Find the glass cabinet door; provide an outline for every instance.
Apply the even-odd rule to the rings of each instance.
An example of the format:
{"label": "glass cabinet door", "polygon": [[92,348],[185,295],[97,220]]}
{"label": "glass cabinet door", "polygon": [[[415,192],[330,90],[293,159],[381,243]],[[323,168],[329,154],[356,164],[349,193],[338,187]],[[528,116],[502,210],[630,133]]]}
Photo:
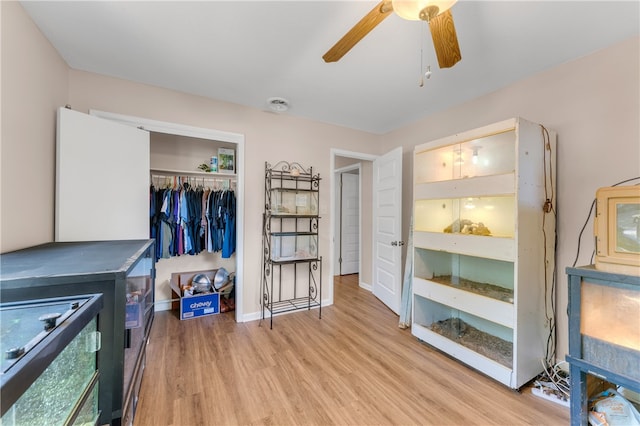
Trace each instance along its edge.
{"label": "glass cabinet door", "polygon": [[515,232],[515,196],[504,196],[472,197],[445,199],[416,200],[414,216],[416,231],[462,234],[513,238]]}
{"label": "glass cabinet door", "polygon": [[[95,424],[99,416],[98,393],[97,352],[101,346],[97,326],[97,314],[102,305],[93,307],[96,300],[84,297],[52,302],[45,299],[23,303],[5,305],[0,308],[1,349],[3,353],[2,370],[3,413],[0,423],[5,426],[14,425],[60,425],[72,423],[81,424]],[[43,371],[33,382],[28,383],[26,377],[32,377],[33,371]],[[53,318],[48,330],[43,324],[45,317]],[[93,309],[90,320],[84,316],[88,309]],[[51,360],[51,353],[59,351],[61,347],[65,348]],[[14,351],[16,356],[4,355]]]}
{"label": "glass cabinet door", "polygon": [[416,153],[415,158],[415,174],[416,184],[494,175],[509,173],[515,171],[515,159],[516,139],[515,130],[504,132],[464,142],[445,146]]}
{"label": "glass cabinet door", "polygon": [[637,320],[640,316],[640,289],[629,286],[602,285],[584,277],[581,287],[580,328],[582,358],[587,361],[613,372],[626,375],[634,380],[640,381],[640,331]]}
{"label": "glass cabinet door", "polygon": [[134,267],[134,269],[127,274],[126,281],[127,290],[126,295],[126,320],[125,325],[127,329],[134,329],[142,326],[145,312],[149,309],[153,307],[153,284],[151,274],[152,266],[152,259],[149,257],[143,257]]}
{"label": "glass cabinet door", "polygon": [[123,393],[126,395],[134,375],[134,371],[138,362],[139,355],[145,343],[151,318],[154,309],[153,302],[154,281],[153,276],[154,260],[151,252],[146,252],[127,275],[126,279],[127,293],[125,327],[126,325],[124,359],[124,374]]}

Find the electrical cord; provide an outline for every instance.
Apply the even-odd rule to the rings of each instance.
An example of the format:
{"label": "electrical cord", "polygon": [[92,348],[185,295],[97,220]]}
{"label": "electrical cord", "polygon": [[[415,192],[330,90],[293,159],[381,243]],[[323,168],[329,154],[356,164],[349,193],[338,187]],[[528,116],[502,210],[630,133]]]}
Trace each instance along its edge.
{"label": "electrical cord", "polygon": [[[543,256],[544,268],[544,292],[545,316],[549,331],[546,344],[545,363],[550,365],[556,359],[556,344],[557,340],[556,329],[556,306],[555,302],[556,286],[556,274],[557,268],[556,263],[557,234],[556,230],[557,222],[557,215],[554,204],[555,199],[553,175],[553,163],[551,160],[553,156],[549,132],[544,126],[540,125],[542,133],[543,151],[543,167],[545,200],[543,206],[542,227],[544,258]],[[546,227],[546,218],[548,213],[552,213],[554,218],[553,241],[554,250],[553,255],[553,269],[551,275],[551,282],[549,286],[549,277],[547,257],[548,255],[547,250],[548,240]],[[546,159],[548,154],[549,160]]]}
{"label": "electrical cord", "polygon": [[566,371],[561,368],[561,364],[566,364],[566,361],[561,361],[551,366],[544,362],[542,364],[544,371],[535,381],[534,384],[547,394],[552,394],[560,399],[569,400],[570,396],[570,378]]}
{"label": "electrical cord", "polygon": [[594,208],[596,203],[596,199],[594,199],[592,203],[586,220],[579,234],[578,239],[578,245],[575,259],[571,267],[575,267],[579,258],[581,241],[582,235],[589,221]]}

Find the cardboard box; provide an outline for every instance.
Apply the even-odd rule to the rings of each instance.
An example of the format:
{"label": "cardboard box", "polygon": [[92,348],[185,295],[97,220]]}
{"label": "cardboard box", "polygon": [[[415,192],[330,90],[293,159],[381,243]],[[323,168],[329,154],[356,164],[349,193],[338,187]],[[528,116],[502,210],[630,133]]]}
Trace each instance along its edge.
{"label": "cardboard box", "polygon": [[220,293],[202,293],[191,296],[184,292],[185,288],[190,287],[193,277],[199,274],[204,274],[213,281],[216,270],[207,270],[205,271],[198,271],[175,273],[171,274],[170,286],[173,293],[179,298],[178,307],[172,304],[172,308],[179,308],[181,320],[188,319],[216,314],[220,312]]}
{"label": "cardboard box", "polygon": [[141,326],[142,322],[142,313],[143,309],[142,307],[142,303],[127,303],[125,310],[125,327],[128,329],[137,328]]}

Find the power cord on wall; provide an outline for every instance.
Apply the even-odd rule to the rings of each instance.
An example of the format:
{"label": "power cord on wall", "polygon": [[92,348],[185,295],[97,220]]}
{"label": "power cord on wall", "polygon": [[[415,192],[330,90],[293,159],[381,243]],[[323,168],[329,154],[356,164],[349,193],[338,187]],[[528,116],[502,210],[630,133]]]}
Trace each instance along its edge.
{"label": "power cord on wall", "polygon": [[[542,133],[543,149],[543,167],[545,200],[542,207],[543,212],[542,225],[544,255],[543,259],[544,265],[544,284],[545,316],[547,324],[549,328],[549,333],[546,344],[545,363],[551,366],[556,356],[556,306],[555,302],[556,284],[556,259],[557,237],[556,226],[557,228],[557,213],[555,209],[555,199],[553,175],[553,165],[552,161],[553,155],[549,132],[544,126],[540,125]],[[549,275],[547,258],[548,254],[547,251],[548,239],[546,227],[546,218],[549,213],[553,214],[554,221],[553,238],[553,244],[554,248],[553,257],[553,269],[551,272],[551,283],[549,283]]]}
{"label": "power cord on wall", "polygon": [[[541,125],[543,145],[543,160],[545,200],[542,207],[543,214],[542,227],[544,254],[543,260],[544,264],[544,292],[545,318],[549,331],[546,343],[545,359],[541,359],[544,372],[535,379],[532,392],[544,398],[567,405],[569,397],[569,388],[568,377],[562,370],[559,363],[555,363],[557,335],[556,320],[556,290],[557,286],[556,279],[557,263],[556,259],[557,247],[557,212],[555,208],[555,199],[553,175],[553,154],[548,130]],[[553,236],[553,269],[550,274],[547,249],[549,237],[547,233],[547,214],[552,214],[554,219]]]}

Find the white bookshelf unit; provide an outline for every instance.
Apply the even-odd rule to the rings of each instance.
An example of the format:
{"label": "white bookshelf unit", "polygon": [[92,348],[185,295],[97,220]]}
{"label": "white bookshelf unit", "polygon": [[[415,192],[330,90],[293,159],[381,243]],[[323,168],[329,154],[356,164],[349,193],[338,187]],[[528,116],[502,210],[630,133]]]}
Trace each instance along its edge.
{"label": "white bookshelf unit", "polygon": [[541,372],[549,335],[550,295],[554,266],[555,211],[555,134],[542,126],[519,118],[514,118],[417,146],[414,151],[414,271],[412,297],[412,333],[421,340],[513,389],[518,389]]}

